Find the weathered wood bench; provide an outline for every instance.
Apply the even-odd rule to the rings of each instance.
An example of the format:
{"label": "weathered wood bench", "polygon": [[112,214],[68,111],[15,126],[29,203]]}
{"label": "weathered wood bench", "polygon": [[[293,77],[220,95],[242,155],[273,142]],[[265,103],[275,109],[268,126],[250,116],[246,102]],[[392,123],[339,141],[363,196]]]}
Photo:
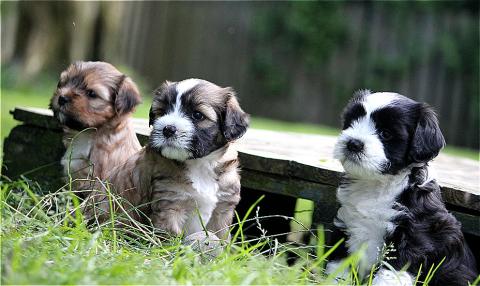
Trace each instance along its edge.
{"label": "weathered wood bench", "polygon": [[[242,168],[242,187],[249,190],[255,190],[295,198],[303,198],[313,201],[315,205],[312,221],[316,224],[320,223],[329,226],[337,210],[335,191],[342,173],[342,166],[332,158],[332,151],[336,138],[331,136],[309,135],[293,133],[287,133],[250,129],[238,143]],[[4,162],[3,173],[10,178],[23,174],[39,182],[48,189],[55,190],[62,185],[59,161],[64,151],[61,141],[62,131],[49,110],[32,108],[17,108],[11,112],[14,118],[22,123],[13,129],[4,144]],[[462,222],[463,231],[473,237],[480,237],[480,162],[441,154],[431,164],[441,185],[443,197],[452,213]],[[147,120],[135,118],[134,122],[139,139],[144,144],[148,138],[149,130]],[[242,193],[242,197],[249,196],[248,191]]]}

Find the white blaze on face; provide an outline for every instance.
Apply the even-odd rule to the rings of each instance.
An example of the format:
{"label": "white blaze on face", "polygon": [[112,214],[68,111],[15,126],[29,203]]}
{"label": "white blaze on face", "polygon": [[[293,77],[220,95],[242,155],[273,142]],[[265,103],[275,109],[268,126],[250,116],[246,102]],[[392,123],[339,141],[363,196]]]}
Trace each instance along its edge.
{"label": "white blaze on face", "polygon": [[[358,177],[364,177],[380,173],[383,166],[388,163],[384,150],[383,144],[378,136],[374,121],[369,117],[373,112],[390,104],[399,96],[395,93],[382,92],[371,94],[366,96],[361,103],[366,111],[366,115],[352,122],[351,126],[341,132],[338,138],[334,151],[334,158],[340,160],[346,172]],[[358,160],[352,160],[347,157],[346,153],[348,152],[346,148],[347,142],[352,139],[357,139],[364,143],[364,151],[358,154]]]}
{"label": "white blaze on face", "polygon": [[192,89],[202,81],[200,79],[196,79],[192,78],[190,79],[184,80],[180,82],[178,82],[176,86],[177,96],[177,105],[180,101],[179,100],[183,94],[184,94]]}
{"label": "white blaze on face", "polygon": [[[189,150],[189,146],[191,141],[194,130],[194,126],[190,118],[181,111],[181,100],[183,95],[201,82],[197,79],[187,79],[176,84],[176,100],[174,108],[167,114],[158,118],[154,121],[152,134],[153,138],[153,147],[159,148],[164,157],[181,161],[185,161],[193,155]],[[175,127],[177,131],[175,135],[169,138],[165,138],[163,134],[163,129],[168,125],[176,126]]]}

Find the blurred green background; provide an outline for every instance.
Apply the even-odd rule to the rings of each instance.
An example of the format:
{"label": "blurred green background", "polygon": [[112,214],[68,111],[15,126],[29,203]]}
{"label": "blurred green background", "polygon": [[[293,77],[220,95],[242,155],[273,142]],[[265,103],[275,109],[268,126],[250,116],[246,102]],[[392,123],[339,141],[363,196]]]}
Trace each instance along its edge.
{"label": "blurred green background", "polygon": [[233,86],[237,91],[243,107],[253,116],[253,127],[270,129],[336,135],[340,126],[339,114],[355,89],[366,88],[376,91],[396,91],[415,99],[428,102],[437,110],[448,145],[447,152],[478,159],[479,139],[479,29],[478,25],[479,7],[478,1],[422,2],[133,2],[26,2],[1,2],[2,39],[1,60],[1,134],[3,139],[15,123],[7,112],[17,105],[46,107],[55,87],[59,73],[73,60],[102,60],[111,62],[133,78],[141,88],[145,100],[134,116],[147,118],[151,91],[165,80],[179,80],[191,77],[203,78],[224,86]]}

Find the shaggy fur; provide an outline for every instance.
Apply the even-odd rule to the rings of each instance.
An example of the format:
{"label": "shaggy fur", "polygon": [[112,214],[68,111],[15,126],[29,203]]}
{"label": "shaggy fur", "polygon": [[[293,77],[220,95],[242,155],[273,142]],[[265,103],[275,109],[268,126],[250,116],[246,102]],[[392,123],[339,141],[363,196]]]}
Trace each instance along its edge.
{"label": "shaggy fur", "polygon": [[70,173],[75,181],[74,190],[85,190],[91,188],[92,180],[96,178],[105,179],[109,171],[137,152],[141,147],[130,122],[130,116],[141,100],[139,92],[134,82],[110,64],[103,62],[76,62],[62,72],[57,87],[51,100],[50,106],[55,116],[65,128],[64,143],[67,149],[62,161],[65,174]]}
{"label": "shaggy fur", "polygon": [[[393,259],[387,261],[397,272],[393,272],[383,267],[378,271],[373,281],[375,285],[412,285],[421,264],[422,268],[421,282],[430,268],[446,258],[428,285],[466,285],[477,277],[476,263],[461,231],[461,225],[447,210],[441,198],[440,188],[429,172],[428,162],[436,157],[445,143],[434,112],[425,104],[419,103],[395,93],[371,93],[367,91],[361,91],[355,95],[344,111],[344,126],[335,148],[335,157],[340,160],[345,170],[345,174],[337,192],[337,197],[341,205],[334,223],[338,228],[336,235],[346,235],[346,243],[336,253],[336,261],[331,262],[327,270],[332,273],[342,256],[359,250],[361,246],[366,246],[366,251],[360,262],[360,271],[364,276],[376,262],[380,262],[379,253],[385,245],[393,245],[394,251],[387,255]],[[405,266],[407,271],[401,271]]]}
{"label": "shaggy fur", "polygon": [[[202,224],[210,231],[222,238],[227,238],[228,227],[232,221],[234,210],[240,199],[240,178],[238,168],[237,153],[233,149],[231,143],[242,136],[248,127],[248,115],[241,109],[231,88],[222,88],[204,80],[191,79],[175,83],[166,82],[156,91],[150,114],[150,123],[153,127],[148,145],[124,164],[116,168],[108,179],[115,191],[123,197],[128,208],[142,206],[140,212],[127,210],[128,214],[138,220],[151,220],[153,226],[177,235],[183,233],[187,235],[202,230]],[[86,209],[90,217],[95,212],[96,217],[103,220],[109,212],[105,192],[100,191],[96,195],[92,195]]]}

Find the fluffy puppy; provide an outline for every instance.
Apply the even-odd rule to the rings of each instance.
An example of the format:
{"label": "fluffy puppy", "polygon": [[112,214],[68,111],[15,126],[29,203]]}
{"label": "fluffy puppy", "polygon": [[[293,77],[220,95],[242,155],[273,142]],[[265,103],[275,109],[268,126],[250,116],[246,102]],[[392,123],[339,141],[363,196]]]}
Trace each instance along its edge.
{"label": "fluffy puppy", "polygon": [[[231,88],[223,88],[204,80],[196,79],[189,79],[179,82],[167,82],[155,91],[155,95],[150,112],[150,125],[153,127],[148,145],[123,165],[116,168],[108,179],[115,192],[125,199],[124,209],[135,219],[141,219],[139,212],[131,211],[131,207],[136,207],[151,220],[153,226],[177,235],[182,233],[187,235],[203,230],[203,226],[221,238],[227,238],[228,228],[233,218],[234,210],[240,199],[240,180],[236,150],[232,149],[231,143],[242,136],[246,132],[248,125],[248,115],[240,108],[234,92]],[[109,209],[105,192],[101,191],[92,196],[87,206],[87,213],[103,220],[108,217]]]}
{"label": "fluffy puppy", "polygon": [[[430,107],[395,93],[361,91],[356,93],[346,108],[343,115],[343,130],[335,147],[334,155],[342,164],[345,170],[345,175],[337,191],[337,198],[341,204],[334,223],[338,230],[334,233],[346,236],[346,242],[343,249],[335,252],[337,260],[360,249],[362,245],[366,246],[366,251],[360,262],[360,269],[364,275],[369,272],[371,267],[381,259],[380,253],[384,246],[394,245],[387,256],[394,257],[386,261],[397,271],[395,273],[381,266],[373,281],[375,285],[413,285],[417,272],[421,269],[420,281],[422,281],[430,268],[439,264],[445,258],[429,285],[466,285],[477,277],[477,272],[474,258],[463,237],[460,224],[447,210],[442,200],[439,186],[428,171],[428,162],[437,156],[445,142],[434,113]],[[327,272],[332,272],[338,264],[338,260],[327,265]],[[401,271],[405,266],[407,271]]]}
{"label": "fluffy puppy", "polygon": [[140,145],[130,121],[130,117],[135,108],[141,101],[140,95],[136,85],[130,78],[120,72],[111,64],[103,62],[75,62],[62,72],[57,87],[51,100],[50,107],[53,111],[55,116],[64,127],[64,143],[67,149],[62,160],[65,174],[70,173],[74,181],[74,190],[86,190],[91,184],[93,178],[105,179],[109,171],[114,167],[124,162],[129,157],[141,149]]}

